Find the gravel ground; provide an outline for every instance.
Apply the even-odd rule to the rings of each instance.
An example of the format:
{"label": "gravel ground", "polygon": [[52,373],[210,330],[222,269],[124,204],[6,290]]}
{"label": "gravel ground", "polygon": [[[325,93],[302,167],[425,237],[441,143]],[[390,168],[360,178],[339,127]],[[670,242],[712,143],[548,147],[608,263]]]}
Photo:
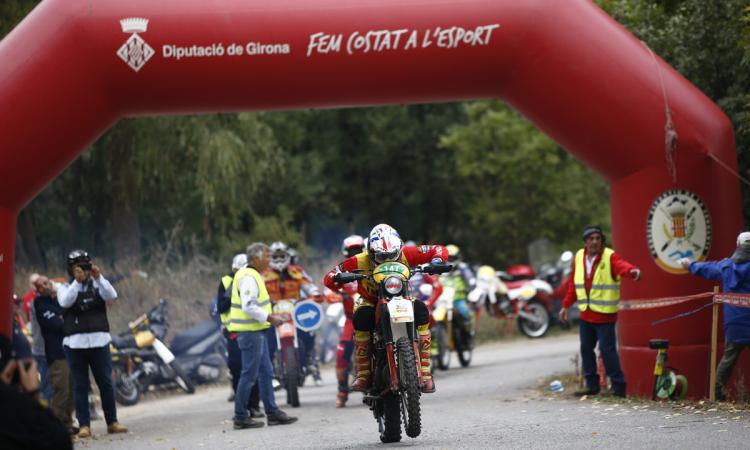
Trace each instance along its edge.
{"label": "gravel ground", "polygon": [[[706,404],[661,404],[636,400],[601,397],[580,400],[570,397],[571,386],[561,395],[538,390],[539,383],[555,373],[569,373],[573,368],[571,361],[578,348],[577,335],[566,334],[537,340],[522,340],[484,345],[476,349],[471,368],[460,368],[454,355],[451,370],[436,373],[437,394],[422,396],[423,432],[416,440],[405,436],[402,442],[387,447],[438,448],[668,448],[747,448],[750,435],[750,413],[727,406],[716,408]],[[207,387],[190,396],[178,394],[160,398],[147,398],[137,406],[118,409],[119,419],[131,429],[127,435],[107,436],[102,421],[93,422],[94,438],[75,444],[78,449],[230,449],[253,448],[382,448],[371,412],[361,403],[359,394],[352,394],[348,408],[335,409],[335,375],[330,367],[322,373],[326,384],[321,387],[304,387],[300,392],[301,408],[281,407],[300,419],[293,425],[236,431],[231,428],[232,404],[227,402],[228,386]],[[280,406],[285,398],[282,390],[277,396]]]}

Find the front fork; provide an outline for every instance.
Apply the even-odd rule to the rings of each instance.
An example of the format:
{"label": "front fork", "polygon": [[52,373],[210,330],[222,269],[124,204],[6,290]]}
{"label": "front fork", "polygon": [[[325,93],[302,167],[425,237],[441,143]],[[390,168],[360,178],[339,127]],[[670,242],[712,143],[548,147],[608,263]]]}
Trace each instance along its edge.
{"label": "front fork", "polygon": [[381,300],[381,323],[383,323],[383,332],[386,342],[385,347],[389,370],[390,382],[390,390],[394,392],[398,391],[400,387],[400,382],[396,360],[395,352],[394,335],[392,328],[394,326],[404,326],[406,329],[406,334],[412,341],[416,364],[417,373],[419,377],[419,385],[423,385],[425,381],[423,376],[421,359],[420,344],[419,336],[417,332],[415,322],[405,323],[391,323],[390,318],[387,312],[387,308],[385,300]]}

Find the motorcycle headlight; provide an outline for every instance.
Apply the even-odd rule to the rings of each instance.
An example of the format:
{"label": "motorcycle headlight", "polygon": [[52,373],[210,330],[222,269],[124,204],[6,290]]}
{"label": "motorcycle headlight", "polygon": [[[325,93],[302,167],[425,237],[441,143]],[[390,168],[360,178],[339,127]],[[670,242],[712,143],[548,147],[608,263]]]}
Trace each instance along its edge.
{"label": "motorcycle headlight", "polygon": [[403,281],[399,278],[394,276],[390,276],[384,281],[384,285],[386,292],[392,295],[395,295],[401,292],[403,287]]}

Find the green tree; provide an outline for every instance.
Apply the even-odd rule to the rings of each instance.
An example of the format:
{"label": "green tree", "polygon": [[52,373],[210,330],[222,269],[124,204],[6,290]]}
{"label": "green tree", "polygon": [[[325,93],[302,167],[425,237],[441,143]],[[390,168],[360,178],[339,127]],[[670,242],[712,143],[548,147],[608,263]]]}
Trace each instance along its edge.
{"label": "green tree", "polygon": [[547,238],[553,242],[562,244],[561,248],[573,248],[581,243],[576,239],[585,223],[598,223],[607,228],[609,221],[608,189],[605,181],[576,160],[516,112],[498,102],[486,101],[466,105],[469,118],[469,124],[452,127],[442,140],[442,145],[455,152],[457,173],[456,185],[464,186],[466,202],[461,215],[454,220],[453,236],[470,249],[469,254],[472,259],[503,266],[507,264],[528,261],[527,245],[536,239]]}
{"label": "green tree", "polygon": [[[747,0],[706,1],[702,0],[598,0],[599,5],[620,22],[714,101],[723,109],[734,125],[740,175],[750,180],[750,57],[750,6]],[[750,224],[750,186],[742,183],[743,210],[746,224]]]}

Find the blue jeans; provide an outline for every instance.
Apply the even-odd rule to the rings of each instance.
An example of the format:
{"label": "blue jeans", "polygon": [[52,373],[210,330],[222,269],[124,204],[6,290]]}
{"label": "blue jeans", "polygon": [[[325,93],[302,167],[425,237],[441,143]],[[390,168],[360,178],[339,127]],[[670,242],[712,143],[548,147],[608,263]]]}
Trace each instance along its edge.
{"label": "blue jeans", "polygon": [[241,354],[242,364],[242,369],[235,396],[235,420],[241,420],[248,416],[247,407],[252,386],[257,382],[260,389],[260,394],[267,417],[277,414],[279,409],[275,402],[274,392],[272,384],[273,371],[266,344],[264,330],[255,332],[238,332],[237,340]]}
{"label": "blue jeans", "polygon": [[37,363],[37,366],[41,381],[40,390],[42,398],[43,398],[51,402],[53,395],[53,391],[52,386],[48,379],[48,367],[46,358],[44,355],[32,354]]}
{"label": "blue jeans", "polygon": [[606,373],[612,383],[612,391],[617,392],[625,392],[625,378],[620,366],[616,345],[615,323],[596,324],[581,320],[579,329],[580,335],[580,348],[582,360],[583,372],[588,390],[598,391],[600,387],[600,380],[597,368],[597,359],[594,350],[598,340],[600,352],[604,363]]}
{"label": "blue jeans", "polygon": [[277,345],[276,328],[272,326],[265,330],[265,338],[268,351],[269,358],[272,364],[272,368],[275,363],[275,359],[277,350]]}
{"label": "blue jeans", "polygon": [[109,425],[117,421],[115,399],[112,378],[111,358],[109,346],[105,346],[85,349],[74,349],[64,346],[64,351],[68,362],[73,383],[73,390],[76,415],[80,426],[90,426],[90,417],[88,396],[90,391],[89,372],[89,366],[99,389],[106,422]]}

